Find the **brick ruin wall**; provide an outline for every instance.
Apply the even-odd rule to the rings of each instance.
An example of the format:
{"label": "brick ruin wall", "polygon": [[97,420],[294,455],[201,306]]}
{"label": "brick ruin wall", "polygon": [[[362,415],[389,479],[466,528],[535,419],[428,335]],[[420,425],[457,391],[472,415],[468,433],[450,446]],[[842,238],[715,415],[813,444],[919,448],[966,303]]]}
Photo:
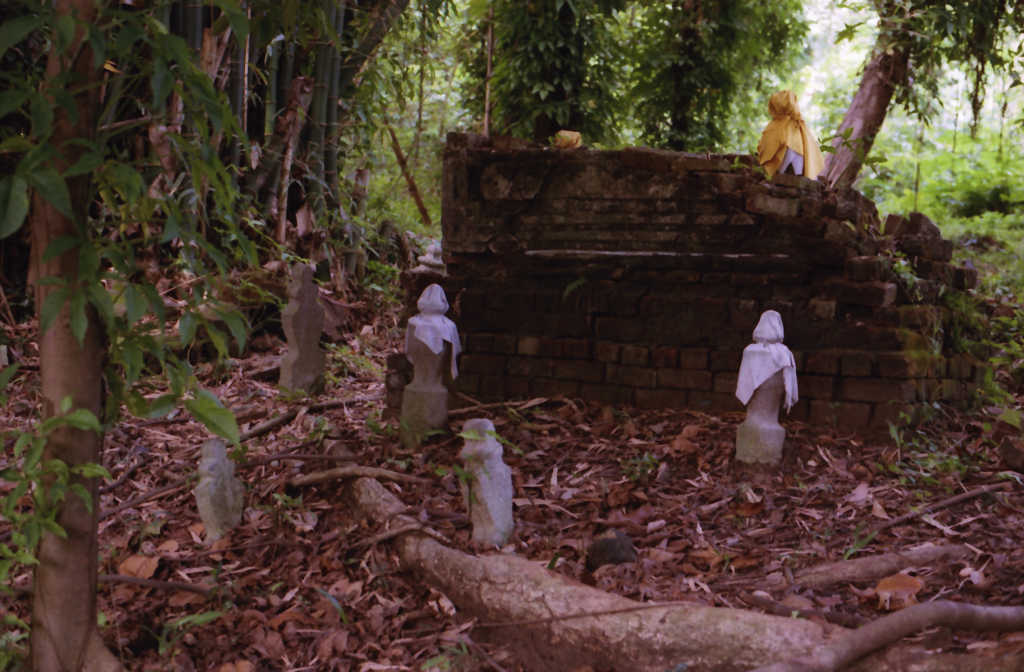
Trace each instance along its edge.
{"label": "brick ruin wall", "polygon": [[[768,181],[747,156],[686,154],[643,148],[603,151],[495,147],[495,141],[474,135],[450,134],[444,156],[443,246],[448,275],[403,273],[407,313],[413,315],[420,291],[433,281],[443,285],[462,339],[459,377],[448,387],[480,402],[563,395],[617,405],[690,408],[712,413],[744,410],[734,395],[741,355],[763,310],[778,310],[798,366],[800,401],[789,414],[790,419],[857,429],[886,427],[936,401],[959,404],[986,373],[983,364],[951,351],[943,332],[950,315],[941,294],[974,288],[978,272],[950,264],[952,245],[927,218],[890,216],[882,225],[874,203],[853,189],[830,190],[818,181],[786,175]],[[412,370],[401,352],[388,360],[388,405],[397,410]],[[887,249],[902,252],[919,280],[908,282],[894,269]],[[466,398],[451,394],[454,405],[468,405]]]}

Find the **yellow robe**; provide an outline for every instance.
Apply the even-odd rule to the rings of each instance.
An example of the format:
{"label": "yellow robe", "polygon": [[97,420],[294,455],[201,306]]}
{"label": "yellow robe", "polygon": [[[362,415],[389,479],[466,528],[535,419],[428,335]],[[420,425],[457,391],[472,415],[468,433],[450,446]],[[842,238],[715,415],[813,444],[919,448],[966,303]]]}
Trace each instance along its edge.
{"label": "yellow robe", "polygon": [[804,176],[815,180],[824,168],[824,161],[816,138],[802,118],[795,94],[790,89],[774,93],[769,100],[769,109],[772,119],[765,128],[758,146],[759,161],[771,177],[775,175],[782,163],[788,148],[804,157]]}

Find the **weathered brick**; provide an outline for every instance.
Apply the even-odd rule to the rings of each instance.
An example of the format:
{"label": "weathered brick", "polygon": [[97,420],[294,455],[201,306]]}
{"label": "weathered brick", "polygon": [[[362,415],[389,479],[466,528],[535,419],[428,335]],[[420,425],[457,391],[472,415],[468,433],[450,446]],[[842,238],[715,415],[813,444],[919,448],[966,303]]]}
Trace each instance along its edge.
{"label": "weathered brick", "polygon": [[635,342],[642,339],[644,332],[644,326],[642,321],[635,319],[604,317],[598,317],[595,321],[595,335],[600,339],[624,342]]}
{"label": "weathered brick", "polygon": [[402,389],[411,381],[413,375],[409,372],[401,371],[388,371],[385,378],[385,386],[387,390]]}
{"label": "weathered brick", "polygon": [[695,391],[689,392],[689,400],[690,408],[704,412],[711,413],[740,412],[744,411],[745,407],[736,397],[734,393],[722,393]]}
{"label": "weathered brick", "polygon": [[679,157],[678,153],[666,150],[643,147],[625,147],[619,153],[619,159],[623,164],[636,168],[660,172],[671,172],[673,161]]}
{"label": "weathered brick", "polygon": [[494,335],[492,351],[496,354],[513,355],[517,353],[518,345],[518,339],[510,335]]}
{"label": "weathered brick", "polygon": [[706,158],[698,156],[683,156],[673,161],[671,167],[674,172],[701,171],[727,171],[731,170],[731,164],[725,160]]}
{"label": "weathered brick", "polygon": [[625,405],[632,404],[635,399],[635,392],[632,387],[613,385],[581,384],[579,394],[584,399],[612,405]]}
{"label": "weathered brick", "polygon": [[705,349],[687,349],[679,351],[679,367],[683,369],[698,369],[703,370],[708,368],[709,351]]}
{"label": "weathered brick", "polygon": [[448,389],[455,392],[460,392],[469,395],[478,394],[481,376],[474,373],[459,372],[461,374],[447,385]]}
{"label": "weathered brick", "polygon": [[893,401],[908,403],[916,398],[916,384],[912,381],[892,379],[848,379],[843,382],[842,389],[842,396],[844,400],[858,402],[886,403]]}
{"label": "weathered brick", "polygon": [[464,352],[481,353],[489,353],[493,350],[494,336],[491,334],[470,333],[465,335],[465,339]]}
{"label": "weathered brick", "polygon": [[802,176],[777,173],[771,179],[773,184],[794,188],[816,193],[820,191],[821,185],[819,181]]}
{"label": "weathered brick", "polygon": [[798,388],[800,397],[815,400],[833,400],[835,396],[836,383],[837,379],[830,376],[806,375],[798,376]]}
{"label": "weathered brick", "polygon": [[542,357],[560,358],[563,357],[563,341],[558,339],[542,338],[539,343],[539,347],[538,354]]}
{"label": "weathered brick", "polygon": [[606,378],[607,382],[614,385],[625,385],[633,387],[643,387],[652,388],[657,386],[657,373],[655,369],[638,367],[630,367],[613,364],[609,364],[607,369]]}
{"label": "weathered brick", "polygon": [[872,282],[865,282],[833,281],[828,286],[827,291],[829,298],[845,303],[880,308],[892,305],[897,298],[897,287],[894,283]]}
{"label": "weathered brick", "polygon": [[540,339],[536,337],[520,337],[518,341],[518,346],[517,351],[519,355],[536,356],[540,354]]}
{"label": "weathered brick", "polygon": [[790,421],[807,422],[809,411],[810,400],[801,398],[786,412],[783,408],[780,414],[780,421]]}
{"label": "weathered brick", "polygon": [[554,337],[560,336],[567,337],[582,337],[590,335],[591,329],[589,318],[584,314],[563,313],[559,314],[544,314],[541,322],[544,334]]}
{"label": "weathered brick", "polygon": [[839,373],[840,354],[832,352],[809,352],[804,354],[803,367],[798,366],[798,371],[813,374],[835,375]]}
{"label": "weathered brick", "polygon": [[945,239],[915,235],[902,236],[897,243],[897,248],[910,256],[921,256],[933,260],[947,262],[952,260],[953,242]]}
{"label": "weathered brick", "polygon": [[522,377],[510,377],[505,379],[505,396],[512,398],[520,397],[522,398],[531,396],[530,387],[531,378]]}
{"label": "weathered brick", "polygon": [[621,344],[606,342],[597,342],[595,346],[595,357],[599,362],[618,363],[620,360],[622,348]]}
{"label": "weathered brick", "polygon": [[403,389],[396,389],[386,391],[386,402],[389,409],[401,409],[403,394]]}
{"label": "weathered brick", "polygon": [[849,352],[842,355],[841,372],[843,376],[864,377],[869,377],[873,375],[873,367],[876,357],[873,353],[853,352]]}
{"label": "weathered brick", "polygon": [[670,348],[654,348],[651,352],[651,362],[654,367],[659,368],[673,368],[678,366],[679,358],[679,354],[677,350]]}
{"label": "weathered brick", "polygon": [[553,378],[560,379],[573,380],[583,382],[604,382],[606,364],[599,362],[573,361],[555,361],[553,369]]}
{"label": "weathered brick", "polygon": [[537,311],[554,313],[559,312],[563,309],[563,297],[561,292],[537,292],[534,296],[534,306]]}
{"label": "weathered brick", "polygon": [[939,401],[941,393],[941,387],[937,380],[929,379],[916,380],[917,390],[917,400],[923,402],[930,403]]}
{"label": "weathered brick", "polygon": [[962,290],[969,290],[977,288],[979,284],[979,274],[977,269],[962,267],[952,267],[952,285],[955,289]]}
{"label": "weathered brick", "polygon": [[800,201],[796,199],[789,199],[777,198],[764,194],[758,194],[749,198],[745,208],[747,212],[762,214],[795,217],[800,214]]}
{"label": "weathered brick", "polygon": [[658,387],[664,387],[682,389],[711,391],[713,385],[713,375],[710,371],[698,370],[690,370],[671,368],[663,368],[658,370],[657,375]]}
{"label": "weathered brick", "polygon": [[872,405],[864,403],[840,402],[830,402],[819,400],[811,400],[808,416],[808,422],[812,424],[829,425],[845,429],[862,431],[867,426],[871,416]]}
{"label": "weathered brick", "polygon": [[915,378],[928,376],[933,366],[932,357],[924,353],[903,353],[899,354],[881,354],[877,356],[879,375],[885,378]]}
{"label": "weathered brick", "polygon": [[635,397],[636,401],[636,405],[642,408],[688,408],[688,392],[680,390],[654,389],[637,389]]}
{"label": "weathered brick", "polygon": [[545,378],[539,378],[531,381],[530,388],[531,394],[535,397],[576,396],[579,394],[579,383],[574,381],[549,379]]}
{"label": "weathered brick", "polygon": [[729,371],[734,371],[738,372],[742,354],[742,352],[718,350],[710,352],[710,369],[712,372]]}
{"label": "weathered brick", "polygon": [[908,420],[913,421],[917,409],[914,405],[906,404],[890,403],[888,404],[879,404],[875,405],[870,422],[870,426],[883,429],[888,428],[890,424],[899,427],[908,425]]}
{"label": "weathered brick", "polygon": [[714,379],[713,388],[715,392],[724,393],[735,393],[737,387],[738,377],[738,373],[730,372],[723,372],[715,374]]}
{"label": "weathered brick", "polygon": [[553,360],[544,358],[530,357],[509,357],[507,363],[508,371],[510,375],[517,376],[534,377],[538,376],[549,377],[552,375],[553,365]]}
{"label": "weathered brick", "polygon": [[888,279],[891,267],[889,259],[885,257],[869,256],[852,257],[846,260],[844,272],[847,279],[856,282],[870,282]]}
{"label": "weathered brick", "polygon": [[886,220],[884,230],[884,235],[899,238],[908,235],[920,235],[926,237],[941,237],[941,233],[938,227],[927,217],[921,213],[913,212],[907,218],[896,214],[890,214]]}
{"label": "weathered brick", "polygon": [[961,380],[945,379],[937,382],[939,382],[941,386],[940,398],[944,401],[963,401],[965,390],[964,384]]}
{"label": "weathered brick", "polygon": [[645,367],[650,364],[650,349],[642,346],[635,346],[625,345],[622,350],[621,361],[623,365]]}
{"label": "weathered brick", "polygon": [[589,360],[593,354],[593,342],[588,340],[576,339],[568,339],[564,341],[563,348],[564,356],[570,359],[576,359]]}
{"label": "weathered brick", "polygon": [[474,373],[479,374],[502,375],[506,373],[506,366],[508,358],[504,356],[498,355],[467,353],[462,355],[460,359],[460,373]]}

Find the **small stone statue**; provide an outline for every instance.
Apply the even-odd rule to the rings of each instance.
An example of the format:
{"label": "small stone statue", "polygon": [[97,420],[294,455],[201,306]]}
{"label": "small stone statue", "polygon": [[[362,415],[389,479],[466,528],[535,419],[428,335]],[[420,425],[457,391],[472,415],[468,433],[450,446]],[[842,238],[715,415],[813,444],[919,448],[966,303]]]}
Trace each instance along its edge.
{"label": "small stone statue", "polygon": [[406,338],[406,356],[413,366],[414,374],[413,380],[403,391],[401,416],[403,423],[401,442],[408,448],[415,447],[417,441],[416,434],[433,429],[440,429],[445,425],[448,415],[447,399],[448,391],[443,384],[442,379],[446,361],[450,359],[450,370],[453,379],[457,377],[456,358],[461,349],[458,333],[455,324],[444,316],[448,309],[448,304],[442,288],[436,284],[432,284],[423,292],[417,304],[420,313],[409,319]]}
{"label": "small stone statue", "polygon": [[477,433],[481,439],[465,439],[465,445],[460,453],[466,472],[472,476],[472,481],[462,484],[463,496],[469,509],[469,515],[473,528],[472,539],[483,544],[502,546],[508,542],[515,528],[512,513],[513,488],[510,468],[502,461],[503,447],[493,436],[494,424],[488,419],[471,419],[464,424],[464,431]]}
{"label": "small stone statue", "polygon": [[445,275],[445,265],[441,258],[442,254],[441,244],[433,242],[427,247],[427,252],[416,259],[421,263],[409,272],[416,273],[436,273],[441,275]]}
{"label": "small stone statue", "polygon": [[231,529],[238,525],[241,520],[243,509],[244,484],[234,474],[235,465],[227,456],[225,443],[218,439],[210,439],[204,443],[201,449],[201,459],[198,469],[199,481],[193,492],[196,498],[198,510],[206,530],[208,539],[215,540],[220,538]]}
{"label": "small stone statue", "polygon": [[765,128],[757,148],[759,161],[771,178],[777,173],[784,174],[791,166],[795,175],[801,175],[815,180],[824,168],[824,162],[816,137],[803,120],[795,94],[789,89],[772,94],[769,101],[769,109],[772,119]]}
{"label": "small stone statue", "polygon": [[798,391],[794,356],[783,343],[784,331],[780,314],[772,309],[763,313],[753,333],[754,342],[745,348],[740,368],[736,393],[737,398],[747,406],[747,418],[738,428],[736,446],[736,459],[746,462],[765,462],[774,463],[780,461],[786,431],[778,422],[779,407],[784,403],[787,412],[798,399]]}
{"label": "small stone statue", "polygon": [[325,311],[318,301],[319,290],[313,280],[314,268],[305,264],[296,264],[292,269],[292,279],[287,290],[289,302],[281,315],[282,324],[289,347],[281,362],[280,375],[280,386],[291,391],[303,391],[312,397],[323,392],[325,382],[326,353],[318,345],[324,322]]}

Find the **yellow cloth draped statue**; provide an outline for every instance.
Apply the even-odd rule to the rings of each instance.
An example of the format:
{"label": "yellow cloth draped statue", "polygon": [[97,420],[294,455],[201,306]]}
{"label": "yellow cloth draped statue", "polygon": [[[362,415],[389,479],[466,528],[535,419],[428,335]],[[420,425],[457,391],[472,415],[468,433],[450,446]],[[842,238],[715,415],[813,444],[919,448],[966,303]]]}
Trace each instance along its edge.
{"label": "yellow cloth draped statue", "polygon": [[788,148],[803,160],[795,162],[794,168],[798,168],[799,162],[803,164],[802,175],[815,180],[824,168],[824,161],[816,138],[802,118],[796,96],[791,90],[785,90],[773,94],[769,101],[769,111],[773,120],[765,127],[757,149],[759,161],[771,177],[779,171],[785,161]]}

